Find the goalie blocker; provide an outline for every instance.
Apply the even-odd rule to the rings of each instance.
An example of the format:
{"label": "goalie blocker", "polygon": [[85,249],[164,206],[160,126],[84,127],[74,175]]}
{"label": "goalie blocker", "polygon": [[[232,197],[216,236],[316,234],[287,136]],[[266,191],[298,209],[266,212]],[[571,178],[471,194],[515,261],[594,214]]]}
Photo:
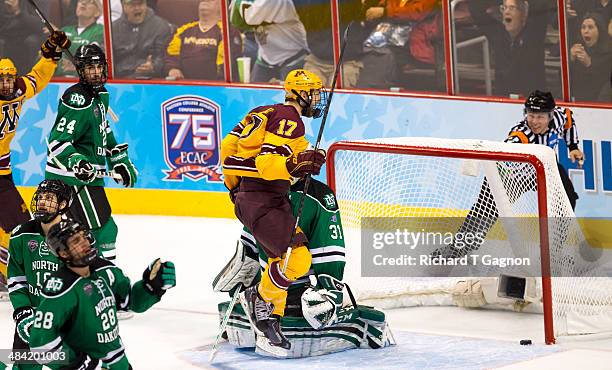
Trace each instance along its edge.
{"label": "goalie blocker", "polygon": [[[382,348],[396,344],[383,312],[371,307],[356,305],[342,307],[344,283],[328,275],[322,274],[317,277],[310,275],[310,284],[303,288],[290,290],[287,299],[287,308],[281,322],[281,329],[292,345],[288,350],[275,346],[270,346],[265,338],[256,335],[241,305],[235,305],[225,331],[229,343],[237,347],[256,347],[256,352],[262,355],[283,358],[295,358],[322,355],[357,348]],[[231,260],[217,276],[214,280],[213,287],[215,292],[231,292],[241,285],[247,287],[258,281],[259,264],[255,251],[238,241],[235,253]],[[221,322],[230,302],[222,302],[218,305]]]}

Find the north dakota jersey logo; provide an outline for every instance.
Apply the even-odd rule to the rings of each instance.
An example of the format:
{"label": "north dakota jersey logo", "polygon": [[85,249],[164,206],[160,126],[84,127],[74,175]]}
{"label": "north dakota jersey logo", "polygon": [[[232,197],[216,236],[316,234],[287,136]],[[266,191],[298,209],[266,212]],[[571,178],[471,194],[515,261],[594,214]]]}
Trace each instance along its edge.
{"label": "north dakota jersey logo", "polygon": [[220,163],[220,107],[211,100],[195,96],[181,96],[165,101],[162,106],[164,157],[169,169],[163,171],[166,175],[163,181],[183,181],[183,175],[195,181],[206,178],[207,182],[221,182]]}
{"label": "north dakota jersey logo", "polygon": [[15,132],[19,117],[18,112],[20,102],[12,102],[14,103],[6,104],[2,105],[1,109],[2,115],[2,119],[0,122],[0,139],[4,138],[5,134]]}

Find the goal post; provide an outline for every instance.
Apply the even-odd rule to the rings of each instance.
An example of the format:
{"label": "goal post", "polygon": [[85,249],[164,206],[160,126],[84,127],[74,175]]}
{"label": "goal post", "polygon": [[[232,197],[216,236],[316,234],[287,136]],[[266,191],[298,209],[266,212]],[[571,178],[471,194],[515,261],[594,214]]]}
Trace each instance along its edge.
{"label": "goal post", "polygon": [[[581,297],[579,301],[572,299],[573,290],[596,282],[601,289],[612,288],[607,278],[583,278],[578,287],[572,282],[563,281],[568,277],[555,278],[576,267],[575,249],[562,247],[567,243],[579,243],[584,240],[576,221],[572,225],[554,220],[565,218],[572,220],[575,216],[558,175],[556,155],[552,149],[541,145],[514,144],[477,140],[422,138],[394,138],[357,141],[342,141],[332,144],[328,151],[327,162],[327,182],[336,193],[345,230],[355,230],[355,234],[360,233],[361,221],[369,217],[457,217],[482,216],[471,204],[481,201],[482,189],[493,198],[485,205],[496,223],[501,217],[498,228],[506,229],[506,244],[512,244],[510,226],[504,224],[504,217],[530,217],[537,222],[537,245],[531,253],[538,253],[541,282],[542,308],[544,319],[544,337],[547,344],[555,343],[555,335],[571,334],[569,318],[577,316],[577,322],[611,316],[612,298],[605,294],[594,299]],[[390,283],[396,290],[388,296],[401,295],[403,290],[412,294],[418,284],[420,293],[427,290],[428,279],[415,282],[407,277],[365,279],[361,274],[348,282],[355,291],[383,289]],[[347,241],[347,259],[358,258],[359,238]],[[588,307],[595,300],[596,308]],[[369,292],[360,297],[367,300]]]}

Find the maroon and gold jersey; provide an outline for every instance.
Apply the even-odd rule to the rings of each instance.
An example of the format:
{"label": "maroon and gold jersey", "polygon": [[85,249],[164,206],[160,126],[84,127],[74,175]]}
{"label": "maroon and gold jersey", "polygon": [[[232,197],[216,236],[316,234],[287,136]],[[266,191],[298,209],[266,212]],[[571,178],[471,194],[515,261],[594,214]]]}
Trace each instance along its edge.
{"label": "maroon and gold jersey", "polygon": [[[222,22],[218,22],[215,26],[203,31],[198,21],[182,25],[175,33],[167,48],[165,63],[165,74],[171,69],[176,68],[181,70],[185,78],[190,79],[217,80],[224,80],[224,75],[223,66],[224,62]],[[234,58],[241,55],[242,51],[242,40],[239,32],[234,29],[230,29],[231,49],[231,54]]]}
{"label": "maroon and gold jersey", "polygon": [[41,58],[29,73],[24,76],[17,77],[15,84],[15,97],[11,100],[0,100],[0,175],[7,175],[11,173],[10,156],[10,144],[15,135],[20,115],[21,110],[25,101],[31,98],[44,89],[49,82],[55,71],[57,63],[51,59]]}
{"label": "maroon and gold jersey", "polygon": [[305,127],[300,115],[296,109],[292,106],[280,104],[257,107],[247,114],[243,120],[226,136],[222,143],[221,153],[225,183],[229,189],[233,189],[238,183],[240,177],[254,177],[266,180],[289,180],[291,176],[286,167],[287,158],[307,149],[309,144],[305,137]]}

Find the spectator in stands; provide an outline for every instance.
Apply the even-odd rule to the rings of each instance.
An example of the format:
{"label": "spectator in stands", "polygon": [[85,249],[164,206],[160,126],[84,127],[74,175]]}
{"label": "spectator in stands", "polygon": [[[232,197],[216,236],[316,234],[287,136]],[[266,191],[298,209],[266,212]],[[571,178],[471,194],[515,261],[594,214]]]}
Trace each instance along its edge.
{"label": "spectator in stands", "polygon": [[236,21],[232,16],[232,21],[235,25],[244,29],[244,25],[254,28],[258,49],[258,54],[251,77],[251,82],[262,82],[283,81],[289,71],[303,67],[304,59],[308,52],[305,29],[299,18],[292,0],[256,0],[252,1],[234,0],[231,5],[239,10],[242,25],[234,22]]}
{"label": "spectator in stands", "polygon": [[607,33],[606,25],[602,16],[597,13],[589,12],[583,18],[581,24],[581,36],[577,42],[573,44],[570,50],[570,67],[571,93],[574,99],[581,101],[603,101],[610,102],[610,83],[612,63],[612,52],[610,48],[610,39]]}
{"label": "spectator in stands", "polygon": [[596,12],[600,14],[605,24],[608,24],[612,18],[612,0],[565,0],[566,8],[566,12],[568,27],[567,31],[569,35],[580,35],[581,21],[587,12]]}
{"label": "spectator in stands", "polygon": [[[164,71],[168,78],[177,80],[182,79],[224,80],[224,62],[223,29],[221,18],[221,3],[217,0],[200,0],[198,6],[199,20],[185,24],[176,31],[167,49]],[[242,41],[239,31],[231,29],[230,34],[230,40],[231,56],[233,60],[241,55]]]}
{"label": "spectator in stands", "polygon": [[165,50],[171,37],[171,27],[167,21],[157,16],[152,9],[147,7],[147,0],[122,0],[123,12],[122,16],[112,24],[114,66],[115,76],[119,77],[140,78],[148,78],[161,77],[163,71]]}
{"label": "spectator in stands", "polygon": [[[301,0],[295,4],[299,17],[305,28],[310,54],[305,57],[304,69],[313,72],[321,78],[324,86],[330,86],[332,81],[335,68],[333,53],[333,42],[330,3],[323,3],[319,0]],[[340,32],[341,38],[348,24],[353,20],[343,59],[342,72],[343,87],[355,87],[363,64],[361,60],[363,52],[363,41],[369,35],[362,22],[365,18],[361,1],[349,0],[339,0]]]}
{"label": "spectator in stands", "polygon": [[[380,2],[374,6],[367,8],[365,15],[368,21],[378,23],[371,38],[366,43],[367,53],[364,59],[364,70],[358,86],[365,87],[387,88],[391,85],[401,83],[402,72],[417,68],[435,69],[436,57],[435,44],[442,40],[441,7],[441,0],[388,0]],[[385,37],[384,47],[380,47],[375,40],[378,34]],[[437,87],[431,86],[432,91]]]}
{"label": "spectator in stands", "polygon": [[38,51],[43,40],[43,36],[42,27],[40,21],[30,10],[27,0],[0,0],[0,54],[4,57],[9,57],[14,63],[18,71],[27,71],[31,70],[38,58]]}
{"label": "spectator in stands", "polygon": [[491,44],[494,57],[495,72],[494,95],[506,96],[512,94],[527,95],[531,90],[542,89],[546,86],[544,62],[544,46],[549,10],[547,6],[551,3],[544,0],[532,0],[528,2],[524,0],[505,0],[500,7],[501,19],[487,11],[494,3],[487,0],[471,0],[469,4],[470,13],[476,25],[485,35]]}
{"label": "spectator in stands", "polygon": [[[62,29],[71,41],[70,51],[74,55],[76,51],[81,45],[94,44],[103,47],[104,43],[104,27],[97,23],[97,19],[102,15],[103,11],[101,0],[77,0],[76,14],[77,24],[64,27]],[[75,68],[71,61],[63,57],[56,72],[57,75],[77,75]]]}

